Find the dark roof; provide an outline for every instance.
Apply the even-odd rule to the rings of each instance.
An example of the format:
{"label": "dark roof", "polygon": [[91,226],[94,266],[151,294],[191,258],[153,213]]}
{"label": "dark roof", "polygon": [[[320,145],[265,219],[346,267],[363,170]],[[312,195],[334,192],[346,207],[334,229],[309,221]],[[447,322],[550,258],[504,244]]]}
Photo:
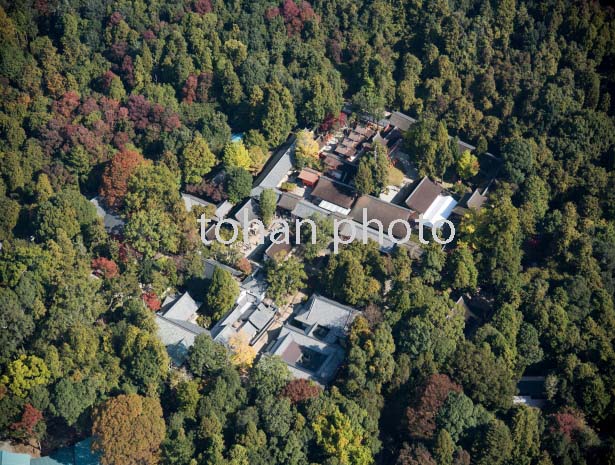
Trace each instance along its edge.
{"label": "dark roof", "polygon": [[[389,225],[393,220],[399,219],[407,221],[412,225],[411,221],[415,215],[412,211],[397,205],[384,201],[372,196],[365,195],[358,198],[349,215],[352,218],[359,223],[363,224],[363,209],[365,209],[368,221],[374,219],[379,220],[384,226],[383,232],[386,237]],[[407,233],[406,227],[398,222],[394,226],[392,231],[394,236],[401,238],[405,237]]]}
{"label": "dark roof", "polygon": [[312,192],[312,196],[344,208],[349,208],[352,206],[354,199],[354,192],[350,186],[337,182],[323,176],[318,182]]}
{"label": "dark roof", "polygon": [[277,207],[285,210],[292,211],[301,199],[302,198],[298,196],[290,193],[283,193],[279,196]]}
{"label": "dark roof", "polygon": [[407,131],[417,120],[404,114],[400,112],[393,112],[389,119],[389,123],[393,126],[397,127],[402,131]]}
{"label": "dark roof", "polygon": [[298,361],[302,354],[301,348],[295,341],[291,341],[285,349],[281,356],[281,357],[286,363],[293,364]]}
{"label": "dark roof", "polygon": [[433,183],[426,175],[408,197],[405,202],[408,207],[420,213],[425,213],[437,197],[442,192],[443,188],[434,183]]}

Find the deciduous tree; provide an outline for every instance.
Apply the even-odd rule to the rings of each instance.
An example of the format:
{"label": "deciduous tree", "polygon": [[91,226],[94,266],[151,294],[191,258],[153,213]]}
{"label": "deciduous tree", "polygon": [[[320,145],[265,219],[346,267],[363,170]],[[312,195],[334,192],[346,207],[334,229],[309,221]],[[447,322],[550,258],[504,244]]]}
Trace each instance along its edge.
{"label": "deciduous tree", "polygon": [[94,415],[92,431],[94,436],[93,449],[101,452],[101,464],[106,465],[156,465],[159,461],[160,446],[165,436],[165,425],[160,404],[157,399],[131,394],[123,394],[105,401],[96,411]]}

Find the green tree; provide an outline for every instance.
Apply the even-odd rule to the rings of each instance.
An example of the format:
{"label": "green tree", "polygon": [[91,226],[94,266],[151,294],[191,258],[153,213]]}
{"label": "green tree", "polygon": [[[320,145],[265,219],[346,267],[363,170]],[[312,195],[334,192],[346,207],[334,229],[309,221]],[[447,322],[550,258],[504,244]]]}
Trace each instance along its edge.
{"label": "green tree", "polygon": [[511,404],[515,389],[515,382],[512,374],[504,363],[498,360],[487,343],[483,343],[479,346],[464,341],[459,346],[451,365],[452,378],[460,383],[476,402],[479,402],[490,408],[508,408]]}
{"label": "green tree", "polygon": [[480,165],[477,157],[470,152],[469,150],[465,150],[459,157],[456,164],[457,172],[460,178],[466,180],[471,178],[478,174],[480,169]]}
{"label": "green tree", "polygon": [[527,140],[517,137],[505,143],[502,147],[501,152],[503,160],[503,169],[507,179],[514,183],[520,184],[525,180],[526,176],[532,174],[532,170],[535,156],[532,144]]}
{"label": "green tree", "polygon": [[215,267],[211,281],[207,290],[204,301],[207,309],[213,320],[219,320],[226,312],[232,308],[239,295],[239,285],[228,271],[220,267]]}
{"label": "green tree", "polygon": [[271,189],[264,189],[260,195],[259,204],[261,216],[266,227],[268,227],[273,219],[277,205],[277,196],[275,192]]}
{"label": "green tree", "polygon": [[275,81],[265,87],[265,96],[261,120],[261,126],[264,134],[271,146],[276,146],[282,143],[287,137],[296,123],[295,108],[292,97],[288,89],[277,81]]}
{"label": "green tree", "polygon": [[213,341],[209,334],[203,333],[196,337],[194,343],[190,348],[188,356],[188,366],[193,375],[205,378],[218,373],[229,365],[229,356],[228,351],[224,346]]}
{"label": "green tree", "polygon": [[372,169],[370,158],[365,156],[360,159],[358,168],[354,180],[354,184],[356,189],[359,194],[363,195],[372,194],[375,190],[373,178]]}
{"label": "green tree", "polygon": [[540,410],[523,406],[519,406],[515,408],[512,420],[511,430],[512,448],[510,462],[513,465],[530,465],[539,457],[540,451],[540,437],[541,433],[540,420]]}
{"label": "green tree", "polygon": [[174,253],[178,251],[180,238],[179,231],[176,222],[166,213],[157,209],[148,209],[139,211],[130,216],[124,230],[125,236],[135,249],[146,257],[151,259],[158,252]]}
{"label": "green tree", "polygon": [[8,364],[5,374],[0,379],[0,384],[5,386],[15,395],[19,397],[25,398],[34,387],[39,386],[46,385],[49,381],[51,374],[44,360],[34,355],[21,355],[20,357]]}
{"label": "green tree", "polygon": [[253,179],[249,172],[242,168],[232,168],[227,174],[226,189],[230,203],[237,203],[246,197],[249,196],[252,186]]}
{"label": "green tree", "polygon": [[437,435],[433,453],[434,457],[439,465],[452,465],[453,461],[453,456],[455,449],[455,445],[450,435],[446,429],[441,429]]}
{"label": "green tree", "polygon": [[266,279],[269,286],[267,289],[267,295],[279,305],[284,304],[287,298],[294,295],[297,291],[304,287],[307,277],[302,263],[295,257],[292,256],[287,259],[282,261],[270,260],[267,265],[266,270],[267,275]]}
{"label": "green tree", "polygon": [[30,311],[25,311],[16,293],[4,287],[0,289],[0,308],[2,308],[2,312],[0,312],[0,360],[7,363],[15,353],[19,347],[22,347],[27,338],[33,333],[35,328],[33,317]]}
{"label": "green tree", "polygon": [[182,165],[184,182],[188,184],[196,184],[201,182],[203,176],[209,173],[216,162],[216,158],[209,148],[208,144],[202,136],[197,134],[191,142],[187,144],[182,153]]}
{"label": "green tree", "polygon": [[74,382],[67,379],[61,379],[55,387],[53,404],[57,414],[64,419],[69,426],[74,425],[84,411],[93,405],[96,399],[96,391],[93,385],[87,381]]}
{"label": "green tree", "polygon": [[301,243],[304,247],[304,257],[308,260],[312,260],[319,256],[327,247],[333,239],[333,221],[330,217],[326,217],[316,213],[309,217],[316,226],[315,231],[316,235],[316,239],[314,243],[312,243],[312,233],[310,225],[305,225],[301,227]]}
{"label": "green tree", "polygon": [[483,435],[478,436],[472,449],[472,455],[477,465],[499,465],[507,462],[510,457],[513,445],[508,427],[501,420],[493,419],[486,427]]}
{"label": "green tree", "polygon": [[452,288],[462,292],[474,292],[478,285],[478,271],[475,265],[473,256],[471,251],[465,244],[461,244],[448,256],[448,261],[447,272],[449,276],[449,281]]}

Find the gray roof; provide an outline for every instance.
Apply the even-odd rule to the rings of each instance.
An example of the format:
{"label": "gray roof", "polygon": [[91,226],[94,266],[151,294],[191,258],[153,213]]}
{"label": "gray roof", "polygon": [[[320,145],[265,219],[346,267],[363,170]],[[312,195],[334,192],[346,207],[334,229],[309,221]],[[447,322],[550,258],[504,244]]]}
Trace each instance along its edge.
{"label": "gray roof", "polygon": [[333,204],[347,209],[351,208],[355,198],[353,189],[347,185],[333,180],[322,175],[312,191],[311,195],[316,198],[324,200]]}
{"label": "gray roof", "polygon": [[100,201],[98,196],[91,199],[90,202],[96,207],[97,216],[103,219],[104,227],[107,232],[115,232],[121,229],[125,223],[120,216],[109,212],[101,205]]}
{"label": "gray roof", "polygon": [[164,313],[161,314],[166,318],[183,321],[195,320],[197,312],[200,306],[200,303],[198,303],[190,296],[188,292],[186,292],[176,300],[169,302],[166,298],[163,307]]}
{"label": "gray roof", "polygon": [[219,221],[225,218],[227,214],[231,211],[234,205],[230,202],[228,201],[224,201],[218,205],[215,212],[215,215],[218,220]]}
{"label": "gray roof", "polygon": [[389,124],[398,128],[402,131],[407,131],[410,127],[412,125],[417,122],[417,120],[400,112],[392,112],[392,113],[389,119]]}
{"label": "gray roof", "polygon": [[208,202],[193,195],[185,193],[182,193],[181,195],[185,205],[187,211],[190,212],[196,206],[208,207],[209,206],[215,207],[213,203]]}
{"label": "gray roof", "polygon": [[[383,231],[382,240],[381,242],[379,232],[373,228],[367,227],[366,230],[367,238],[379,244],[381,252],[389,252],[393,250],[395,246],[395,242],[391,241],[386,231]],[[351,235],[351,229],[354,225],[355,241],[363,241],[363,233],[364,229],[362,224],[353,220],[352,226],[348,223],[342,223],[339,230],[340,236],[349,238]]]}
{"label": "gray roof", "polygon": [[459,153],[463,153],[465,150],[469,150],[471,152],[475,150],[477,148],[476,147],[470,144],[460,140],[457,141]]}
{"label": "gray roof", "polygon": [[288,193],[281,193],[281,194],[278,200],[277,207],[285,210],[292,211],[301,199],[301,197],[294,194]]}
{"label": "gray roof", "polygon": [[251,198],[248,198],[240,208],[234,215],[234,219],[241,223],[243,220],[244,211],[248,212],[247,213],[248,222],[254,220],[259,219],[259,215],[257,214],[258,208],[255,201]]}
{"label": "gray roof", "polygon": [[288,147],[279,151],[269,159],[264,169],[257,178],[251,193],[252,198],[258,196],[263,189],[268,188],[277,188],[284,178],[293,167],[295,144],[294,140]]}
{"label": "gray roof", "polygon": [[[310,379],[322,384],[326,384],[333,380],[337,370],[344,360],[345,352],[343,348],[339,345],[324,342],[305,335],[288,326],[284,326],[281,330],[280,335],[269,352],[273,355],[278,355],[286,362],[293,377],[297,378]],[[322,363],[314,370],[310,370],[298,363],[300,359],[306,351],[317,352],[323,359]]]}
{"label": "gray roof", "polygon": [[485,202],[487,200],[487,196],[481,195],[478,189],[476,189],[469,198],[466,202],[467,207],[472,209],[476,209],[479,210]]}
{"label": "gray roof", "polygon": [[240,295],[234,307],[220,320],[215,325],[212,329],[212,333],[215,341],[226,344],[232,336],[241,332],[245,333],[249,338],[252,344],[256,342],[266,331],[273,321],[275,314],[275,308],[265,305],[261,300],[262,296],[254,295],[245,290]]}
{"label": "gray roof", "polygon": [[296,217],[303,219],[308,218],[313,215],[318,214],[325,216],[329,216],[330,212],[311,203],[305,200],[300,200],[296,205],[291,214]]}
{"label": "gray roof", "polygon": [[313,294],[305,306],[299,313],[294,316],[294,320],[301,322],[307,326],[306,334],[313,337],[313,333],[317,326],[325,327],[331,331],[330,337],[328,337],[324,340],[330,342],[335,342],[337,337],[343,337],[352,322],[358,313],[353,307],[346,306],[317,294]]}
{"label": "gray roof", "polygon": [[[382,223],[385,236],[388,232],[389,227],[395,220],[402,220],[407,222],[412,226],[411,220],[414,218],[414,212],[398,205],[391,203],[369,195],[364,195],[358,198],[349,215],[356,221],[362,224],[364,211],[368,222],[369,220],[378,220]],[[399,222],[393,223],[392,231],[393,235],[398,238],[404,238],[407,234],[407,229],[405,225]]]}
{"label": "gray roof", "polygon": [[209,333],[206,329],[194,324],[188,322],[171,319],[166,318],[156,314],[155,319],[158,329],[157,334],[165,346],[174,364],[178,366],[184,362],[187,356],[189,348],[194,344],[194,340],[198,334]]}
{"label": "gray roof", "polygon": [[207,279],[211,279],[214,271],[217,266],[229,272],[232,276],[237,277],[241,276],[242,274],[241,272],[231,267],[221,263],[211,258],[207,258],[203,260],[205,266],[204,277]]}

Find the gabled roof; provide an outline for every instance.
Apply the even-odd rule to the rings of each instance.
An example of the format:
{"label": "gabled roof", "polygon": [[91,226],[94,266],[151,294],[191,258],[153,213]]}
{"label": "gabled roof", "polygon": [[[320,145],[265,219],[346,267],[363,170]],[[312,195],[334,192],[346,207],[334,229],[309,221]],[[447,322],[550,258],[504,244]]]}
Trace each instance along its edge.
{"label": "gabled roof", "polygon": [[175,365],[181,365],[186,358],[188,353],[188,349],[192,346],[197,335],[204,333],[209,333],[206,329],[191,323],[168,318],[160,315],[156,315],[155,320],[158,327],[157,333],[161,341],[165,345],[170,356]]}
{"label": "gabled roof", "polygon": [[488,198],[485,196],[480,194],[479,189],[475,189],[471,196],[467,199],[466,204],[468,208],[473,209],[479,210]]}
{"label": "gabled roof", "polygon": [[289,171],[293,168],[293,164],[295,147],[295,140],[287,147],[279,151],[269,159],[263,170],[256,179],[251,194],[254,197],[261,194],[259,192],[266,188],[276,188],[283,180]]}
{"label": "gabled roof", "polygon": [[351,187],[345,184],[340,183],[324,176],[322,176],[312,191],[311,195],[319,199],[324,200],[330,203],[347,209],[351,207],[354,201],[354,193]]}
{"label": "gabled roof", "polygon": [[313,170],[309,168],[306,168],[302,169],[298,176],[298,179],[305,182],[313,184],[316,183],[321,175],[322,174],[317,171]]}
{"label": "gabled roof", "polygon": [[340,334],[347,331],[354,318],[358,313],[356,309],[324,297],[318,294],[313,294],[309,300],[306,308],[293,318],[309,326],[318,325],[337,330]]}
{"label": "gabled roof", "polygon": [[302,200],[297,203],[295,207],[291,212],[292,215],[298,218],[304,219],[309,217],[315,214],[319,214],[326,217],[330,214],[330,212],[306,200]]}
{"label": "gabled roof", "polygon": [[183,321],[191,321],[196,319],[196,315],[200,305],[192,298],[188,292],[185,292],[184,294],[168,306],[162,315],[166,318]]}
{"label": "gabled roof", "polygon": [[[396,219],[407,221],[412,226],[412,220],[415,216],[414,212],[403,207],[390,203],[369,195],[363,195],[357,200],[349,215],[358,223],[363,223],[363,211],[365,210],[367,220],[379,220],[383,225],[383,232],[386,236],[390,224]],[[393,227],[392,232],[395,237],[400,238],[404,238],[407,234],[407,230],[405,226],[398,221]]]}
{"label": "gabled roof", "polygon": [[230,202],[226,200],[225,200],[216,207],[215,216],[218,220],[219,221],[220,221],[225,218],[227,214],[231,211],[234,205]]}
{"label": "gabled roof", "polygon": [[189,212],[196,206],[208,207],[209,206],[215,207],[213,204],[195,196],[187,193],[181,193],[182,200],[184,201],[185,209]]}
{"label": "gabled roof", "polygon": [[97,216],[103,219],[104,227],[107,232],[113,232],[118,230],[122,228],[124,224],[123,220],[120,216],[110,212],[103,207],[98,196],[91,199],[90,201],[96,209]]}
{"label": "gabled roof", "polygon": [[[292,375],[296,378],[311,379],[323,384],[332,381],[337,370],[344,360],[345,352],[343,348],[338,344],[327,343],[308,336],[289,326],[283,326],[281,330],[278,338],[270,350],[271,354],[280,356],[287,364]],[[299,362],[304,357],[305,353],[317,353],[322,360],[319,366],[312,370],[308,369]]]}
{"label": "gabled roof", "polygon": [[229,266],[219,262],[216,260],[209,258],[205,258],[203,261],[205,267],[204,274],[205,279],[211,279],[214,271],[217,266],[229,272],[232,276],[237,277],[241,276],[243,274],[239,271]]}
{"label": "gabled roof", "polygon": [[419,213],[425,213],[440,194],[442,192],[443,188],[433,182],[426,176],[418,183],[418,185],[407,198],[405,202],[409,208]]}
{"label": "gabled roof", "polygon": [[417,120],[400,112],[392,112],[392,113],[389,119],[389,124],[396,127],[402,131],[407,131],[413,124],[417,122]]}
{"label": "gabled roof", "polygon": [[257,207],[256,203],[252,198],[248,198],[243,204],[237,211],[234,216],[234,219],[241,223],[243,222],[244,212],[247,212],[247,218],[248,222],[254,220],[259,219],[257,212]]}
{"label": "gabled roof", "polygon": [[294,194],[283,192],[280,196],[278,200],[277,207],[284,210],[291,211],[294,209],[297,204],[302,198]]}
{"label": "gabled roof", "polygon": [[357,153],[356,149],[338,144],[334,150],[335,153],[346,156],[347,157],[352,157]]}

